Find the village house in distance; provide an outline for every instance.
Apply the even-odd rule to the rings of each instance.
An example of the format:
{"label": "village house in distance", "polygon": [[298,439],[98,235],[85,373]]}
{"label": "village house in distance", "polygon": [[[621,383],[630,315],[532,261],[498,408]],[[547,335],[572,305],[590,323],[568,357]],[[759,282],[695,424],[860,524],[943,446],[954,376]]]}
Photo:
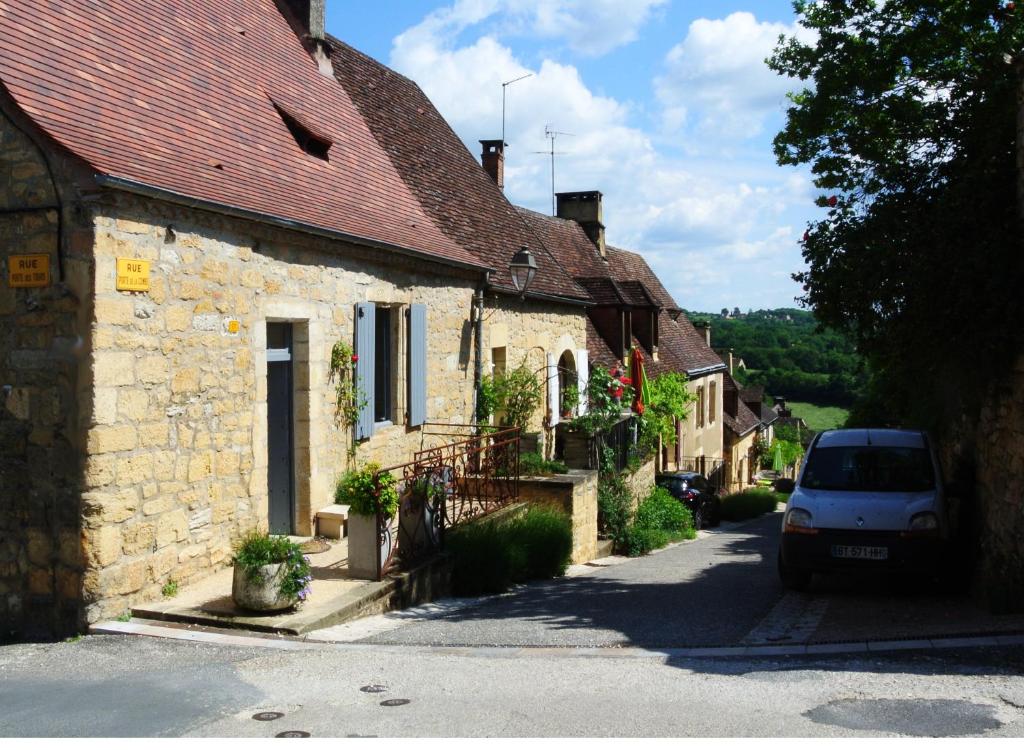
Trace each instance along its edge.
{"label": "village house in distance", "polygon": [[[7,4],[0,12],[0,332],[0,635],[63,635],[156,598],[169,580],[188,585],[228,565],[235,542],[255,528],[309,537],[350,457],[391,466],[410,459],[429,424],[470,425],[480,376],[524,363],[546,383],[543,403],[529,425],[546,457],[553,454],[564,394],[572,383],[584,391],[591,363],[621,364],[632,346],[642,347],[651,375],[676,371],[688,375],[699,405],[660,460],[664,467],[711,469],[724,461],[723,365],[639,255],[604,246],[600,192],[563,194],[558,218],[513,207],[502,193],[502,143],[485,141],[482,168],[415,84],[324,33],[324,4],[315,0],[179,0],[126,0],[113,9],[69,1]],[[368,386],[352,430],[339,427],[329,361],[339,342],[353,352],[357,376]],[[510,260],[527,247],[537,271],[524,295],[511,280]]]}

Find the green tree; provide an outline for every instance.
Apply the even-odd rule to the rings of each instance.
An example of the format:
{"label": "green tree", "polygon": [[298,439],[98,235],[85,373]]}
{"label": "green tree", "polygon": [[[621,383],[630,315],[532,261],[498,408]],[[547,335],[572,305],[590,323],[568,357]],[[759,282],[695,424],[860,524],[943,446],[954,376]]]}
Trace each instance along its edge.
{"label": "green tree", "polygon": [[936,427],[964,407],[962,396],[981,393],[984,378],[1020,345],[1022,258],[1015,203],[1018,90],[1021,84],[1022,10],[995,0],[796,0],[799,23],[816,34],[815,44],[783,39],[768,62],[775,71],[804,81],[804,89],[792,95],[785,128],[775,137],[775,153],[781,165],[810,165],[825,216],[809,226],[802,245],[808,270],[794,276],[805,288],[804,300],[823,323],[850,331],[873,369],[870,391],[877,403],[858,412]]}

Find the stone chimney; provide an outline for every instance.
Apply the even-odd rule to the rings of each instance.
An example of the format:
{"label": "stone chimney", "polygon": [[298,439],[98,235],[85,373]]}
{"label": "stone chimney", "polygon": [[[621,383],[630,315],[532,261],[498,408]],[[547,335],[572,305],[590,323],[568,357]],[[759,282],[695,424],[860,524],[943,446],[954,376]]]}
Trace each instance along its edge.
{"label": "stone chimney", "polygon": [[711,326],[709,322],[705,321],[701,321],[696,324],[695,328],[702,330],[704,335],[706,345],[710,348],[711,346]]}
{"label": "stone chimney", "polygon": [[504,148],[508,145],[500,139],[498,140],[480,140],[482,146],[481,163],[484,169],[487,173],[495,182],[499,188],[503,190],[504,184]]}
{"label": "stone chimney", "polygon": [[596,246],[600,255],[603,259],[607,258],[605,239],[605,227],[603,223],[602,200],[602,193],[598,191],[557,193],[557,217],[578,222],[589,238]]}
{"label": "stone chimney", "polygon": [[325,17],[325,8],[326,0],[277,0],[279,6],[308,51],[316,62],[321,73],[333,79],[333,67],[330,60],[331,48],[326,40]]}

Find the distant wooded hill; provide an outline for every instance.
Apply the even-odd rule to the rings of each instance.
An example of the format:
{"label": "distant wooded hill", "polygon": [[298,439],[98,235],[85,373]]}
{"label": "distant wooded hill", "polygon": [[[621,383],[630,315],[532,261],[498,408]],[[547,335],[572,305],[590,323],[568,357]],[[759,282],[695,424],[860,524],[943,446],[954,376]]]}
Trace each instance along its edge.
{"label": "distant wooded hill", "polygon": [[705,321],[711,324],[712,346],[727,362],[727,351],[732,349],[737,363],[742,359],[748,371],[737,370],[737,379],[744,383],[765,385],[767,393],[796,401],[807,401],[823,405],[849,406],[857,397],[865,381],[864,369],[851,341],[838,332],[831,330],[818,330],[818,323],[810,312],[793,308],[742,312],[735,310],[729,314],[687,313],[694,322]]}

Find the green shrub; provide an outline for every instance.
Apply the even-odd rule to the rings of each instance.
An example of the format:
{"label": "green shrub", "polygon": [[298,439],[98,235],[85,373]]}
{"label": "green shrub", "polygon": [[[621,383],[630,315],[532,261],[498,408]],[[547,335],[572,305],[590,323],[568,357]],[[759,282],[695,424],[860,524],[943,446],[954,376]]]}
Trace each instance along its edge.
{"label": "green shrub", "polygon": [[658,529],[674,535],[682,535],[686,538],[693,538],[695,534],[691,512],[679,500],[675,498],[664,488],[656,487],[646,499],[639,505],[636,515],[635,526]]}
{"label": "green shrub", "polygon": [[[525,514],[506,523],[506,531],[513,546],[524,550],[522,569],[513,570],[513,578],[518,581],[547,578],[563,575],[570,562],[572,550],[572,529],[569,517],[554,508],[542,506],[531,506]],[[518,562],[518,557],[514,555],[514,561]]]}
{"label": "green shrub", "polygon": [[541,506],[531,506],[526,512],[516,517],[493,520],[484,519],[455,529],[447,537],[446,546],[454,559],[452,578],[453,593],[468,596],[506,591],[513,582],[552,577],[564,574],[571,558],[572,532],[570,519],[559,511]]}
{"label": "green shrub", "polygon": [[620,475],[613,473],[601,474],[598,487],[598,524],[599,530],[604,536],[613,540],[616,548],[620,547],[624,540],[625,533],[632,521],[632,499],[628,488]]}
{"label": "green shrub", "polygon": [[660,529],[634,525],[627,528],[624,535],[622,546],[622,552],[631,557],[641,556],[651,551],[665,546],[670,540],[670,534]]}
{"label": "green shrub", "polygon": [[372,462],[359,469],[346,471],[339,479],[335,491],[335,503],[350,506],[350,512],[359,515],[369,516],[376,515],[379,511],[386,517],[392,517],[398,510],[399,500],[395,477],[387,472],[381,473],[379,464]]}
{"label": "green shrub", "polygon": [[456,595],[470,596],[503,592],[512,584],[513,569],[516,565],[510,547],[505,542],[504,535],[497,521],[483,520],[456,528],[446,536],[446,547],[453,557],[452,588]]}
{"label": "green shrub", "polygon": [[559,461],[553,461],[545,460],[539,452],[525,452],[520,454],[520,476],[551,476],[555,474],[567,474],[569,470],[565,464]]}
{"label": "green shrub", "polygon": [[768,489],[757,488],[731,494],[721,499],[721,519],[731,521],[745,520],[756,517],[775,510],[777,503],[785,503],[788,498],[786,494],[774,492]]}

